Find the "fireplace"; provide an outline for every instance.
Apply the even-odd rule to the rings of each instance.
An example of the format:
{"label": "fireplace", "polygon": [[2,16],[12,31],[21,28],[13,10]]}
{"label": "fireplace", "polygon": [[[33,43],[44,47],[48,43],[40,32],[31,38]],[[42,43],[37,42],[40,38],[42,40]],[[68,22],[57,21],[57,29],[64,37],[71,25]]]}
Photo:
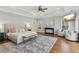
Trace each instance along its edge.
{"label": "fireplace", "polygon": [[53,34],[54,36],[54,28],[51,28],[45,27],[45,33],[48,34]]}

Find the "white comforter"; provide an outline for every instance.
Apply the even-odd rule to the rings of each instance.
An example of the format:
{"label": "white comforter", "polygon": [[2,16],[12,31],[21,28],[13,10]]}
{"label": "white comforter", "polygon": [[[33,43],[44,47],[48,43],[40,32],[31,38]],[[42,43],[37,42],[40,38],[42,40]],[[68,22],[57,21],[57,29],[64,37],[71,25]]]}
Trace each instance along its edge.
{"label": "white comforter", "polygon": [[28,37],[33,35],[37,36],[37,33],[36,32],[28,31],[26,32],[21,32],[11,33],[7,33],[8,38],[13,41],[17,43],[23,42],[23,36]]}

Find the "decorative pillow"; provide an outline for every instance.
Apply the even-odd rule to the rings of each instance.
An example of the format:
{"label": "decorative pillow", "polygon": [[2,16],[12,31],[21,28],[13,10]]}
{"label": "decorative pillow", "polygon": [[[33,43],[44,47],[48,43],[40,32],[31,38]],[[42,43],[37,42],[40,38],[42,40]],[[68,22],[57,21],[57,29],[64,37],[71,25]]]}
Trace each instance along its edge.
{"label": "decorative pillow", "polygon": [[16,29],[15,28],[11,28],[11,32],[14,33],[16,32]]}
{"label": "decorative pillow", "polygon": [[9,33],[9,29],[7,27],[6,32]]}
{"label": "decorative pillow", "polygon": [[71,36],[71,32],[69,31],[68,32]]}
{"label": "decorative pillow", "polygon": [[16,27],[16,32],[20,32],[19,31]]}
{"label": "decorative pillow", "polygon": [[25,32],[25,29],[20,29],[19,32]]}
{"label": "decorative pillow", "polygon": [[25,32],[25,29],[22,29],[22,32]]}
{"label": "decorative pillow", "polygon": [[62,28],[61,32],[65,31],[63,30]]}
{"label": "decorative pillow", "polygon": [[74,33],[77,33],[75,30]]}
{"label": "decorative pillow", "polygon": [[11,33],[11,28],[8,28],[8,32]]}

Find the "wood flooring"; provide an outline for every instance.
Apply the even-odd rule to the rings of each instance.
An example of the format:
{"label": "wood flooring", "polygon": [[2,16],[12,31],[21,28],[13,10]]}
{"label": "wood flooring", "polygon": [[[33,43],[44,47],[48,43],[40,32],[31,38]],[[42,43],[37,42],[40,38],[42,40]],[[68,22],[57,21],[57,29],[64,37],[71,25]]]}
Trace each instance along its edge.
{"label": "wood flooring", "polygon": [[[57,41],[53,48],[51,49],[50,53],[54,52],[55,53],[79,53],[79,42],[75,42],[71,41],[68,40],[63,37],[60,37],[56,35],[54,36],[57,37],[58,40]],[[39,33],[39,34],[47,36],[49,36],[53,37],[52,34]]]}
{"label": "wood flooring", "polygon": [[[79,42],[73,42],[68,40],[63,37],[60,37],[56,35],[54,36],[57,37],[58,40],[57,41],[53,48],[51,49],[50,53],[54,52],[55,53],[79,53]],[[2,39],[4,40],[0,40],[0,44],[3,44],[7,42],[11,42],[11,41],[7,39]],[[53,37],[52,34],[39,33],[37,34],[39,34],[47,36],[49,36]]]}
{"label": "wood flooring", "polygon": [[3,44],[7,42],[10,42],[10,40],[6,39],[0,39],[0,44]]}

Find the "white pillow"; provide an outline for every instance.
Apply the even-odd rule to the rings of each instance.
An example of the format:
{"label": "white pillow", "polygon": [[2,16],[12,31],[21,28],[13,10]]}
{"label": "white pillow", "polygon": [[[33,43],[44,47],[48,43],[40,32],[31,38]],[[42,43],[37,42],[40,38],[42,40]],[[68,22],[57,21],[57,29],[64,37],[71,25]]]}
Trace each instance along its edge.
{"label": "white pillow", "polygon": [[25,32],[25,29],[19,29],[18,33],[19,32]]}

